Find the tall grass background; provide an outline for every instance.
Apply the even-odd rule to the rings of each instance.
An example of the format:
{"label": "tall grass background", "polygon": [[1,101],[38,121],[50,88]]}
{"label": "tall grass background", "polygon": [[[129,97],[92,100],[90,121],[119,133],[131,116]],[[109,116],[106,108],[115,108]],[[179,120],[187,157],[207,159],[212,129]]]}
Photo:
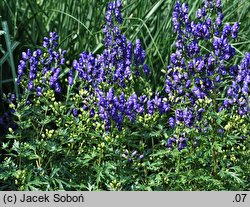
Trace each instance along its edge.
{"label": "tall grass background", "polygon": [[[17,65],[21,52],[28,48],[35,48],[40,45],[44,36],[48,35],[48,31],[56,31],[60,37],[60,47],[67,49],[69,57],[75,59],[80,52],[87,51],[97,53],[103,49],[102,38],[102,28],[104,24],[106,6],[109,0],[80,0],[76,1],[70,0],[60,0],[56,1],[48,0],[0,0],[0,21],[6,21],[9,28],[11,39],[7,40],[1,35],[1,58],[6,52],[11,53],[7,60],[12,57],[14,62],[8,61],[2,61],[0,66],[2,75],[0,80],[1,84],[8,79],[13,78],[13,67]],[[152,89],[158,91],[162,91],[164,87],[164,75],[162,71],[169,63],[169,57],[173,49],[175,37],[172,26],[171,18],[175,0],[123,0],[123,13],[124,21],[122,25],[122,30],[131,41],[135,41],[136,38],[140,38],[147,53],[147,62],[151,69],[151,74],[150,78]],[[250,51],[250,42],[249,38],[250,34],[250,0],[223,0],[222,3],[226,22],[232,23],[236,21],[240,23],[240,31],[238,40],[233,45],[237,50],[239,56],[243,56],[243,51]],[[189,5],[191,15],[195,15],[195,10],[202,4],[203,0],[185,0]],[[12,85],[8,84],[1,91],[9,92],[15,89]],[[10,50],[9,46],[16,42],[20,43],[14,51]],[[12,40],[12,43],[7,42]]]}

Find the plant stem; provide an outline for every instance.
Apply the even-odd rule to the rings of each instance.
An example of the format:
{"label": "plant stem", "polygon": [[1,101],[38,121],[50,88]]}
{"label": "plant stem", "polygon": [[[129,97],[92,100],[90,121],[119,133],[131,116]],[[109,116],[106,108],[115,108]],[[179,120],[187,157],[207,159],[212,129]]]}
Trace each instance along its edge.
{"label": "plant stem", "polygon": [[[218,153],[216,145],[217,144],[216,141],[216,119],[215,121],[213,117],[212,121],[213,133],[213,145],[212,143],[213,151],[213,173],[211,173],[215,176],[217,173],[218,157],[217,159]],[[217,111],[216,96],[216,90],[214,87],[213,94],[213,101],[214,113],[218,112]]]}
{"label": "plant stem", "polygon": [[218,152],[214,147],[213,150],[213,175],[215,176],[217,174],[217,170],[218,160],[217,158]]}
{"label": "plant stem", "polygon": [[176,169],[177,175],[179,173],[180,169],[180,162],[181,156],[180,158],[180,153],[178,153],[178,158],[177,167],[177,171]]}

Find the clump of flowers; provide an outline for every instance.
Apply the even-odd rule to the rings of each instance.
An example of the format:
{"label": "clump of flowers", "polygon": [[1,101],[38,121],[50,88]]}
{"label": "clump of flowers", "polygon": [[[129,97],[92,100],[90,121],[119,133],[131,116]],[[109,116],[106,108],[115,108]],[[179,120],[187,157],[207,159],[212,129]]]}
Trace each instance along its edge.
{"label": "clump of flowers", "polygon": [[128,163],[132,163],[137,160],[138,161],[142,161],[144,157],[144,156],[143,154],[139,154],[137,150],[135,150],[130,153],[129,152],[126,148],[126,151],[125,149],[122,155],[122,159],[123,157],[126,161],[127,160]]}
{"label": "clump of flowers", "polygon": [[[232,60],[235,55],[235,50],[229,42],[232,39],[236,39],[238,34],[239,26],[237,22],[231,25],[229,23],[223,24],[223,17],[221,1],[205,0],[202,8],[198,9],[196,13],[196,20],[191,20],[189,16],[189,9],[187,4],[182,4],[178,1],[175,5],[172,18],[175,33],[178,35],[175,43],[176,51],[171,56],[171,63],[167,69],[166,84],[165,89],[167,98],[171,107],[175,112],[174,116],[169,119],[169,126],[178,128],[178,126],[192,127],[198,129],[201,124],[202,115],[211,110],[211,113],[218,113],[224,110],[237,110],[239,115],[249,117],[250,108],[249,107],[249,56],[248,52],[240,65],[232,65]],[[216,129],[213,118],[210,127],[213,131]],[[172,146],[173,138],[169,138],[167,146]],[[214,15],[215,20],[211,19]]]}
{"label": "clump of flowers", "polygon": [[[245,169],[249,170],[244,143],[250,135],[249,115],[250,109],[250,96],[249,92],[250,76],[250,54],[246,53],[240,64],[235,64],[236,51],[229,41],[237,41],[239,23],[230,24],[223,22],[221,1],[205,0],[203,6],[197,10],[195,20],[190,20],[188,4],[176,2],[172,16],[173,26],[177,37],[175,43],[176,51],[170,55],[170,65],[166,68],[165,91],[160,92],[147,89],[150,71],[146,61],[146,53],[139,38],[133,44],[122,32],[118,26],[123,23],[121,0],[108,3],[105,19],[106,23],[103,29],[103,50],[99,55],[83,51],[68,68],[67,52],[58,47],[59,36],[54,32],[49,32],[49,37],[45,37],[42,42],[43,48],[33,51],[29,49],[23,53],[18,66],[18,75],[17,82],[23,90],[19,101],[13,96],[7,97],[18,126],[15,132],[10,127],[7,139],[14,139],[2,145],[7,148],[12,145],[8,152],[11,157],[4,163],[8,169],[11,162],[15,184],[22,190],[30,188],[30,182],[42,189],[60,189],[64,185],[72,190],[66,180],[73,182],[72,186],[79,186],[79,180],[85,182],[81,189],[91,188],[94,179],[97,190],[110,186],[115,189],[122,185],[131,189],[149,183],[157,189],[168,189],[174,179],[182,190],[183,182],[189,186],[198,181],[194,179],[179,179],[194,173],[201,176],[202,183],[213,181],[216,185],[219,183],[216,176],[223,178],[229,174],[224,168],[234,169],[233,178],[237,173],[250,174],[233,167],[243,155]],[[0,119],[0,127],[5,124],[8,114],[4,114]],[[102,184],[105,179],[112,180],[111,184]],[[234,156],[235,148],[239,149],[238,156]],[[138,183],[133,183],[135,176]]]}
{"label": "clump of flowers", "polygon": [[[66,50],[62,51],[57,50],[59,36],[55,32],[51,32],[48,37],[44,37],[43,42],[43,47],[45,51],[38,49],[33,52],[29,49],[25,52],[22,53],[22,58],[19,63],[18,68],[18,74],[17,83],[24,84],[24,89],[36,94],[36,96],[41,96],[44,91],[45,85],[49,83],[50,88],[54,90],[58,95],[62,90],[59,79],[59,76],[65,64],[65,58]],[[22,75],[27,72],[29,75],[27,78]]]}
{"label": "clump of flowers", "polygon": [[118,25],[115,23],[121,24],[123,20],[121,13],[122,4],[120,0],[114,2],[110,2],[107,7],[106,16],[106,24],[103,29],[104,37],[104,49],[102,53],[95,56],[91,53],[84,52],[80,54],[79,60],[74,60],[73,64],[73,68],[77,73],[79,78],[83,80],[85,85],[85,89],[90,96],[95,97],[95,103],[90,102],[94,99],[88,101],[83,105],[95,105],[95,109],[92,108],[93,113],[98,114],[100,118],[104,121],[106,131],[109,131],[113,121],[119,130],[121,130],[125,117],[132,121],[134,121],[138,113],[140,115],[147,112],[145,108],[147,103],[148,112],[152,113],[153,102],[151,103],[143,92],[140,96],[132,90],[131,93],[127,93],[127,88],[134,88],[137,80],[144,73],[147,77],[149,73],[149,67],[145,63],[146,53],[143,49],[140,41],[138,38],[134,46],[120,30]]}
{"label": "clump of flowers", "polygon": [[[200,124],[204,125],[203,132],[216,127],[213,123],[203,123],[202,116],[210,110],[217,114],[225,110],[236,110],[240,116],[249,116],[249,85],[250,81],[249,62],[250,56],[248,52],[240,65],[230,65],[231,61],[235,55],[235,50],[229,42],[230,38],[235,40],[238,34],[239,26],[237,22],[232,25],[228,23],[223,25],[223,14],[220,0],[215,2],[210,0],[205,1],[203,7],[196,11],[196,20],[191,20],[189,16],[189,9],[187,4],[178,2],[175,5],[172,18],[174,28],[177,38],[175,43],[176,51],[170,55],[171,63],[168,67],[165,83],[166,96],[159,96],[156,92],[153,97],[143,93],[143,89],[139,93],[134,90],[128,92],[128,88],[135,88],[141,75],[148,76],[149,68],[145,62],[146,54],[138,38],[134,46],[120,30],[119,25],[124,21],[121,14],[122,4],[120,0],[108,3],[106,14],[106,24],[103,29],[104,39],[104,49],[102,53],[96,55],[82,51],[78,60],[74,60],[72,66],[68,71],[68,87],[66,96],[71,102],[70,113],[77,118],[83,111],[87,112],[94,122],[102,121],[106,132],[111,130],[113,122],[120,132],[126,118],[133,123],[137,116],[149,115],[153,116],[157,111],[162,117],[168,116],[167,124],[173,130],[174,136],[181,137],[185,142],[177,149],[181,150],[187,146],[187,138],[183,136],[186,128],[194,128],[198,133],[202,131]],[[55,32],[51,32],[43,41],[44,51],[38,49],[33,52],[29,49],[22,53],[22,58],[18,67],[18,83],[24,84],[25,91],[30,91],[28,96],[25,100],[27,104],[32,104],[32,96],[40,97],[49,90],[44,86],[48,84],[55,93],[56,98],[62,91],[60,77],[66,73],[61,74],[65,67],[65,50],[57,49],[59,36]],[[79,98],[69,96],[73,91],[79,94]],[[173,138],[169,138],[168,149],[172,148],[172,142]],[[26,69],[29,74],[27,78],[22,77]]]}

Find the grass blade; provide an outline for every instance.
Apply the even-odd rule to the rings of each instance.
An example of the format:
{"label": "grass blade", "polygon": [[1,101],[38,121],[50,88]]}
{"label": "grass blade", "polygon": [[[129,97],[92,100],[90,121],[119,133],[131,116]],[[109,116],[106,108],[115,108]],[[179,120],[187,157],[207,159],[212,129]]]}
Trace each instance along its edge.
{"label": "grass blade", "polygon": [[11,69],[13,82],[14,86],[15,93],[17,98],[18,98],[19,91],[18,88],[16,81],[15,81],[17,76],[16,73],[14,61],[13,54],[11,48],[11,42],[9,32],[8,26],[6,21],[3,21],[2,24],[3,29],[5,33],[4,35],[6,44],[9,57],[9,61]]}

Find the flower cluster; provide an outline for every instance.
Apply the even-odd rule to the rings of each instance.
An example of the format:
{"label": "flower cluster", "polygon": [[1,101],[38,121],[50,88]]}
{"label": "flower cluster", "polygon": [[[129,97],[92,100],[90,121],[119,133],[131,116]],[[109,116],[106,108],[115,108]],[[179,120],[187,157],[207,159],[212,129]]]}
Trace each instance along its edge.
{"label": "flower cluster", "polygon": [[59,75],[61,71],[61,67],[65,64],[65,58],[66,50],[62,51],[56,51],[58,44],[58,40],[59,36],[54,32],[50,32],[49,37],[50,38],[46,37],[43,40],[43,46],[48,52],[48,56],[41,60],[42,66],[43,64],[42,74],[45,76],[47,72],[51,71],[50,74],[50,78],[49,83],[51,88],[53,89],[58,93],[62,92],[61,91],[61,88],[59,79]]}
{"label": "flower cluster", "polygon": [[122,155],[122,158],[126,159],[129,163],[133,163],[135,160],[136,159],[140,161],[143,160],[144,156],[144,154],[139,154],[137,150],[135,150],[131,153],[129,153],[129,152],[126,148],[126,151],[125,149]]}
{"label": "flower cluster", "polygon": [[165,147],[166,147],[171,150],[172,150],[174,144],[175,146],[175,143],[178,147],[179,152],[180,151],[186,147],[187,145],[187,139],[185,135],[186,134],[182,134],[178,137],[175,135],[167,140],[167,141],[165,145]]}
{"label": "flower cluster", "polygon": [[118,80],[123,88],[124,86],[124,78],[128,80],[131,74],[131,70],[133,66],[135,67],[135,71],[134,71],[136,75],[140,75],[139,68],[141,65],[146,75],[150,74],[148,66],[144,63],[146,56],[145,50],[143,50],[141,43],[139,39],[136,40],[135,47],[131,42],[127,40],[126,36],[121,32],[118,26],[113,23],[112,18],[112,13],[115,13],[115,18],[120,25],[122,23],[121,6],[121,1],[115,1],[117,2],[112,2],[108,4],[106,16],[106,24],[103,29],[103,32],[105,36],[104,41],[105,48],[103,53],[106,60],[106,66],[110,67],[115,66],[115,70],[112,76],[114,81]]}
{"label": "flower cluster", "polygon": [[36,79],[37,75],[37,69],[39,61],[39,59],[42,55],[42,51],[39,49],[36,50],[32,53],[30,49],[28,49],[27,52],[23,52],[22,55],[22,60],[20,60],[20,62],[18,66],[18,75],[17,82],[19,83],[21,78],[24,73],[25,70],[27,66],[28,63],[30,67],[29,66],[30,71],[29,72],[29,76],[28,89],[31,90],[35,87],[34,86],[33,81]]}
{"label": "flower cluster", "polygon": [[[222,24],[223,16],[221,6],[221,1],[217,1],[215,2],[207,0],[202,8],[197,10],[197,15],[198,22],[192,21],[189,19],[188,12],[188,7],[185,3],[181,5],[178,1],[175,6],[173,14],[173,19],[174,29],[177,34],[176,46],[177,51],[171,55],[171,64],[169,67],[174,71],[167,75],[166,82],[166,90],[167,94],[172,88],[172,91],[177,91],[178,95],[184,95],[183,88],[190,89],[186,92],[185,96],[189,98],[192,104],[198,99],[203,99],[212,95],[216,87],[216,83],[221,82],[223,77],[227,75],[227,71],[225,61],[229,61],[235,54],[235,50],[229,43],[229,35],[236,39],[239,28],[239,24],[237,22],[231,27],[229,23],[226,23],[222,29]],[[210,51],[202,55],[200,45],[201,40],[206,41],[207,45],[211,42],[213,43]],[[217,17],[214,23],[208,14],[216,12]],[[182,76],[184,77],[184,81],[180,83]],[[180,75],[180,70],[175,69],[180,67],[182,70]]]}
{"label": "flower cluster", "polygon": [[249,89],[250,81],[250,53],[246,53],[244,58],[239,66],[233,66],[230,68],[230,72],[233,79],[232,83],[227,89],[227,97],[224,101],[222,108],[227,109],[231,108],[233,106],[237,106],[239,115],[243,116],[244,115],[249,115],[250,111],[250,99],[249,97],[250,93]]}
{"label": "flower cluster", "polygon": [[121,0],[118,0],[114,2],[109,2],[107,7],[106,16],[106,20],[107,24],[109,27],[113,27],[113,24],[112,17],[114,13],[115,18],[118,22],[120,25],[123,21],[123,19],[121,14],[122,4]]}
{"label": "flower cluster", "polygon": [[129,118],[131,122],[132,121],[134,120],[137,112],[142,113],[144,112],[144,108],[140,106],[143,105],[143,101],[141,104],[138,100],[138,98],[136,94],[134,94],[127,99],[126,98],[124,94],[122,93],[119,97],[115,96],[114,89],[110,88],[108,92],[102,96],[99,97],[99,104],[98,102],[99,110],[99,115],[101,119],[105,121],[105,130],[109,130],[111,126],[111,120],[115,120],[114,121],[119,131],[120,130],[122,129],[123,117],[125,116]]}
{"label": "flower cluster", "polygon": [[[196,13],[196,20],[192,21],[188,13],[189,11],[188,5],[184,3],[182,4],[178,1],[175,5],[172,15],[173,26],[177,36],[175,44],[177,50],[170,57],[171,64],[168,66],[167,71],[165,90],[166,91],[170,106],[175,112],[174,116],[169,118],[169,126],[174,127],[178,125],[184,125],[188,127],[193,127],[197,128],[196,121],[200,121],[204,112],[212,105],[215,112],[221,111],[223,109],[229,109],[230,106],[238,105],[238,112],[241,116],[249,113],[249,54],[247,53],[240,66],[233,65],[228,68],[228,63],[235,55],[235,50],[229,42],[230,38],[236,39],[238,35],[239,27],[238,21],[231,26],[228,22],[223,26],[223,16],[221,1],[205,0],[202,8],[198,9]],[[232,84],[227,90],[227,96],[224,101],[224,103],[220,102],[216,99],[221,93],[221,86],[230,80]],[[171,148],[173,140],[171,137],[168,145]],[[215,21],[211,18],[215,15]],[[207,104],[199,104],[203,101]],[[177,107],[184,104],[184,107]],[[202,48],[209,48],[205,50]],[[226,88],[225,84],[223,87]]]}
{"label": "flower cluster", "polygon": [[[61,67],[65,64],[65,57],[66,51],[57,51],[58,41],[59,36],[54,32],[50,32],[49,37],[44,37],[43,42],[43,46],[45,51],[38,49],[32,53],[30,49],[22,53],[22,58],[19,63],[18,68],[18,74],[17,83],[20,83],[22,77],[24,73],[24,71],[29,69],[29,75],[28,79],[27,90],[36,91],[36,96],[41,96],[43,90],[42,85],[38,83],[34,84],[35,80],[41,77],[36,77],[41,75],[45,84],[48,78],[50,87],[56,91],[57,93],[61,93],[61,88],[59,79],[59,75],[61,71]],[[43,73],[38,73],[41,71]]]}
{"label": "flower cluster", "polygon": [[[102,53],[95,56],[91,53],[84,52],[80,54],[79,60],[73,60],[73,72],[76,71],[80,79],[84,80],[87,92],[98,99],[98,103],[93,104],[98,107],[95,113],[99,114],[99,116],[105,123],[105,129],[109,131],[113,119],[118,129],[121,130],[124,117],[128,117],[131,122],[135,119],[137,114],[142,114],[146,111],[145,108],[147,103],[149,113],[153,113],[153,101],[148,101],[145,95],[139,96],[135,93],[130,94],[127,98],[124,93],[126,86],[132,84],[133,75],[141,75],[140,69],[147,75],[149,74],[149,69],[145,63],[146,54],[142,47],[140,40],[136,40],[135,46],[130,42],[115,23],[113,16],[114,16],[119,25],[123,22],[121,11],[122,6],[120,0],[114,2],[110,2],[107,7],[106,18],[106,24],[103,29],[104,37],[104,49]],[[70,71],[69,78],[71,84],[72,82],[72,71]],[[166,107],[163,102],[161,107]],[[88,101],[87,105],[92,105]]]}

